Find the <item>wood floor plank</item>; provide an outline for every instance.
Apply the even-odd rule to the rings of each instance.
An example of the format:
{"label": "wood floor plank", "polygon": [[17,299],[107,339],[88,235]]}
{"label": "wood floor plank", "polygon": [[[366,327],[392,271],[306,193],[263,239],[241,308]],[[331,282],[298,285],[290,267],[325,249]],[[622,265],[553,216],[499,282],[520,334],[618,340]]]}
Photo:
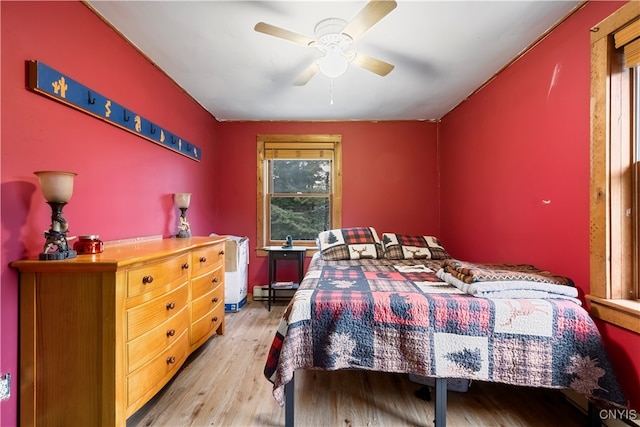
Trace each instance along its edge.
{"label": "wood floor plank", "polygon": [[[264,364],[284,307],[277,303],[269,313],[264,302],[251,302],[236,313],[227,313],[225,335],[216,337],[205,344],[188,359],[185,365],[168,385],[127,421],[127,427],[248,426],[284,426],[284,409],[278,405],[272,395],[272,386],[263,375]],[[422,401],[413,394],[421,386],[410,381],[407,375],[364,371],[310,371],[296,371],[296,426],[390,427],[407,426],[432,426],[434,416],[433,401]],[[466,393],[448,392],[447,426],[508,426],[539,427],[553,425],[576,427],[586,425],[587,417],[563,397],[559,391],[480,382],[473,382]]]}

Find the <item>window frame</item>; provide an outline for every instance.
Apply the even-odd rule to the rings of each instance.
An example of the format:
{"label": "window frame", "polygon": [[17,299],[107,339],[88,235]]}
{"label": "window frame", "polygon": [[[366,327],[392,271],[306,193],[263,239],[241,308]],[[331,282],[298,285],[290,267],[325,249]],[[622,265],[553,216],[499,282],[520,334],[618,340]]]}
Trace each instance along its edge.
{"label": "window frame", "polygon": [[[333,154],[332,174],[331,179],[333,184],[330,196],[331,214],[331,228],[341,228],[342,218],[342,160],[341,135],[327,134],[287,134],[265,135],[258,134],[257,139],[257,240],[256,250],[258,256],[267,256],[268,252],[262,248],[271,244],[267,239],[267,229],[269,222],[269,214],[266,190],[268,184],[267,180],[269,172],[265,166],[265,143],[277,143],[286,146],[285,150],[308,149],[310,145],[319,144],[332,146]],[[308,250],[313,251],[317,249],[315,245],[311,246],[306,245]],[[302,246],[300,242],[294,242],[294,246]]]}
{"label": "window frame", "polygon": [[633,160],[633,111],[631,93],[633,86],[632,72],[624,67],[621,49],[615,47],[614,34],[631,23],[640,19],[640,5],[636,2],[631,2],[591,29],[591,146],[590,201],[590,294],[586,296],[590,304],[590,311],[593,316],[631,331],[640,332],[640,304],[633,279],[637,273],[638,264],[635,246],[636,221],[627,213],[634,205]]}

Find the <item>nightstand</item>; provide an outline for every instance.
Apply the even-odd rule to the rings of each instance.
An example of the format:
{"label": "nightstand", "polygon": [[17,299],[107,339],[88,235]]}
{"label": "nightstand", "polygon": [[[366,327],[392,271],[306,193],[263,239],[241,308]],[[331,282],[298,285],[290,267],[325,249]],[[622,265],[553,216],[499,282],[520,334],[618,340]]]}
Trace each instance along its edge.
{"label": "nightstand", "polygon": [[[284,248],[277,246],[270,246],[264,248],[268,253],[269,276],[268,283],[268,310],[270,311],[272,300],[275,302],[277,291],[285,289],[297,289],[304,276],[304,263],[306,252],[306,248],[302,247],[295,247]],[[277,273],[277,263],[280,261],[296,261],[298,268],[298,278],[297,282],[287,283],[280,283],[276,281]]]}

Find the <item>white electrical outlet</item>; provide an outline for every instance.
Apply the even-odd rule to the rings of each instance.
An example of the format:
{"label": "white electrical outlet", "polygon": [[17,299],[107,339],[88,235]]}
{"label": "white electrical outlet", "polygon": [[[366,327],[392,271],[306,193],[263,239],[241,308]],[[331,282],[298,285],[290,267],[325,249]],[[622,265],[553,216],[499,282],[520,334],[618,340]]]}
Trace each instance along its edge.
{"label": "white electrical outlet", "polygon": [[10,395],[10,381],[11,377],[8,373],[1,376],[0,377],[0,401],[6,400],[9,399]]}

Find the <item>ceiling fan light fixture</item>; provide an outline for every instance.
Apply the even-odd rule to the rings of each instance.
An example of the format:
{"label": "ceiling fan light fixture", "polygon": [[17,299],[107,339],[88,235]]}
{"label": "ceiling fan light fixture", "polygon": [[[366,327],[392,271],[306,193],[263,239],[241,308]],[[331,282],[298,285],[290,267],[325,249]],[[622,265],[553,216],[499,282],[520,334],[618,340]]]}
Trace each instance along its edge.
{"label": "ceiling fan light fixture", "polygon": [[391,12],[397,5],[396,0],[369,0],[365,6],[348,22],[339,18],[330,18],[319,21],[314,29],[315,39],[262,22],[258,22],[254,27],[255,31],[290,41],[304,46],[317,48],[323,56],[314,60],[293,83],[294,86],[302,86],[306,84],[317,74],[322,74],[332,80],[343,75],[349,67],[349,63],[380,76],[386,76],[394,67],[393,65],[375,58],[349,51],[350,44]]}
{"label": "ceiling fan light fixture", "polygon": [[347,26],[347,22],[338,18],[329,18],[321,21],[316,24],[314,31],[315,36],[320,45],[329,45],[339,43],[343,41],[351,41],[351,38],[346,35],[342,34],[342,30]]}
{"label": "ceiling fan light fixture", "polygon": [[345,56],[341,51],[337,50],[332,50],[327,52],[325,56],[318,61],[318,65],[321,73],[327,77],[332,78],[336,78],[341,76],[347,71],[349,62]]}

